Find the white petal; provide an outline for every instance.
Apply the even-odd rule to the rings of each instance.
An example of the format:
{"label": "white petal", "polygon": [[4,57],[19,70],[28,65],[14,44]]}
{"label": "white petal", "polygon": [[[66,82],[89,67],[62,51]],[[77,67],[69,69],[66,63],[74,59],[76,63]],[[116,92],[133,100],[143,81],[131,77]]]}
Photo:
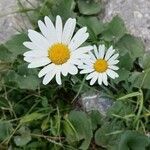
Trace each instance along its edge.
{"label": "white petal", "polygon": [[108,64],[111,65],[109,66],[117,64],[119,61],[120,60],[108,60]]}
{"label": "white petal", "polygon": [[93,46],[94,49],[94,53],[97,59],[99,56],[98,50],[96,46],[96,45]]}
{"label": "white petal", "polygon": [[99,53],[99,58],[102,59],[104,58],[105,52],[105,45],[103,44],[104,45],[99,45],[99,49],[98,47]]}
{"label": "white petal", "polygon": [[44,86],[45,85],[49,83],[54,77],[56,73],[56,71],[54,70],[52,71],[47,73],[44,78],[43,81]]}
{"label": "white petal", "polygon": [[60,70],[58,71],[57,69],[56,78],[56,83],[57,81],[58,85],[61,85],[62,84],[61,80],[61,76],[60,72],[61,74]]}
{"label": "white petal", "polygon": [[105,57],[105,60],[107,60],[113,55],[115,51],[112,46],[107,50]]}
{"label": "white petal", "polygon": [[98,78],[98,74],[96,75],[91,79],[90,84],[91,85],[93,85],[96,81]]}
{"label": "white petal", "polygon": [[75,42],[75,41],[81,37],[81,35],[85,34],[87,30],[87,27],[81,27],[83,28],[79,29],[73,37],[70,43],[70,44]]}
{"label": "white petal", "polygon": [[[35,57],[24,57],[24,59],[26,62],[30,62],[39,61],[39,58]],[[47,59],[47,57],[40,57],[40,59]]]}
{"label": "white petal", "polygon": [[98,77],[98,84],[101,85],[102,85],[102,74],[100,73]]}
{"label": "white petal", "polygon": [[74,75],[78,73],[78,70],[76,66],[72,65],[68,65],[68,72],[72,75]]}
{"label": "white petal", "polygon": [[120,55],[118,53],[109,58],[110,61],[117,59],[117,57]]}
{"label": "white petal", "polygon": [[28,51],[23,54],[23,56],[28,57],[37,57],[35,58],[40,57],[44,57],[48,56],[48,52],[47,51],[35,50],[30,50],[32,51]]}
{"label": "white petal", "polygon": [[66,22],[64,26],[64,28],[62,38],[62,42],[66,44],[70,44],[69,43],[73,35],[74,29],[75,31],[76,23],[76,19],[69,18]]}
{"label": "white petal", "polygon": [[33,30],[28,30],[28,35],[29,37],[32,42],[43,50],[47,50],[49,48],[49,44],[45,37],[39,33]]}
{"label": "white petal", "polygon": [[56,19],[56,34],[58,42],[61,42],[62,38],[62,27],[63,29],[62,24],[62,20],[60,16],[57,16]]}
{"label": "white petal", "polygon": [[93,67],[89,65],[81,64],[83,65],[79,65],[78,68],[82,69],[86,69],[84,70],[89,69],[93,69]]}
{"label": "white petal", "polygon": [[51,46],[52,43],[52,41],[51,38],[52,40],[51,36],[52,36],[50,31],[48,29],[46,25],[40,20],[39,19],[38,24],[39,28],[41,32],[48,41]]}
{"label": "white petal", "polygon": [[67,62],[74,65],[83,65],[83,63],[80,59],[74,58],[72,57],[73,58],[69,58],[71,59]]}
{"label": "white petal", "polygon": [[94,77],[95,76],[99,75],[98,74],[97,72],[93,72],[89,74],[86,78],[86,80],[88,80]]}
{"label": "white petal", "polygon": [[85,74],[90,73],[94,71],[94,69],[90,68],[86,68],[88,69],[85,69],[81,71],[80,70],[80,74]]}
{"label": "white petal", "polygon": [[72,51],[76,49],[80,46],[86,41],[89,36],[89,33],[84,33],[86,34],[83,34],[80,38],[75,41],[73,42],[75,43],[72,43],[69,45]]}
{"label": "white petal", "polygon": [[68,64],[66,63],[61,66],[61,71],[63,75],[63,76],[67,76],[68,72]]}
{"label": "white petal", "polygon": [[83,46],[85,47],[80,47],[71,53],[77,54],[75,53],[81,54],[86,53],[92,50],[93,48],[93,46]]}
{"label": "white petal", "polygon": [[107,79],[108,81],[107,75],[108,74],[104,73],[102,74],[102,78],[104,85],[108,86],[108,82]]}
{"label": "white petal", "polygon": [[89,54],[92,60],[95,61],[96,61],[96,58],[92,52],[89,52]]}
{"label": "white petal", "polygon": [[50,61],[47,57],[47,59],[44,59],[46,58],[42,59],[32,62],[28,65],[28,68],[35,68],[39,67],[44,66],[50,63]]}
{"label": "white petal", "polygon": [[120,77],[119,76],[117,73],[110,69],[109,68],[106,72],[108,76],[112,78],[113,79],[118,78],[116,77]]}
{"label": "white petal", "polygon": [[46,66],[42,69],[40,71],[38,75],[39,77],[40,78],[49,72],[52,72],[50,71],[54,70],[55,66],[53,63],[51,64],[50,64]]}
{"label": "white petal", "polygon": [[108,67],[113,70],[118,70],[120,68],[118,67],[113,65],[111,65],[109,66]]}
{"label": "white petal", "polygon": [[[23,45],[29,49],[34,50],[41,50],[41,48],[36,45],[32,42],[24,42]],[[45,50],[45,49],[44,48],[44,50]]]}
{"label": "white petal", "polygon": [[50,35],[50,37],[49,37],[52,42],[56,42],[57,40],[56,34],[56,30],[52,22],[49,17],[45,16],[47,17],[44,18],[47,29],[49,32],[48,32]]}
{"label": "white petal", "polygon": [[85,64],[89,66],[94,66],[92,65],[96,62],[91,59],[87,58],[82,58],[81,61]]}

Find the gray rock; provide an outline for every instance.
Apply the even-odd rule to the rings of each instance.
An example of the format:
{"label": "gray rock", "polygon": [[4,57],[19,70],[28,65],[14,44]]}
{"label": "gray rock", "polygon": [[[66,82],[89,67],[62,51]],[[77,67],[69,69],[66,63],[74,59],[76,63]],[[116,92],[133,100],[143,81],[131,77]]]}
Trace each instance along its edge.
{"label": "gray rock", "polygon": [[98,110],[104,117],[106,114],[108,109],[113,105],[114,102],[115,101],[103,95],[103,93],[99,92],[99,93],[91,91],[89,91],[85,93],[81,95],[81,96],[80,100],[82,104],[82,108],[86,111],[88,112],[94,110]]}
{"label": "gray rock", "polygon": [[[19,8],[17,2],[17,0],[0,0],[0,43],[2,43],[6,41],[13,35],[22,31],[23,30],[27,30],[28,28],[32,28],[32,27],[25,15],[17,13],[15,13]],[[21,1],[26,8],[32,8],[32,7],[28,2],[24,0],[25,1]],[[28,0],[32,3],[34,3],[35,7],[38,3],[37,4],[36,0]]]}
{"label": "gray rock", "polygon": [[145,42],[146,50],[150,50],[150,0],[103,0],[105,4],[104,21],[108,21],[112,19],[114,17],[112,16],[118,15],[124,20],[126,25],[129,32],[130,33],[138,37],[139,37]]}

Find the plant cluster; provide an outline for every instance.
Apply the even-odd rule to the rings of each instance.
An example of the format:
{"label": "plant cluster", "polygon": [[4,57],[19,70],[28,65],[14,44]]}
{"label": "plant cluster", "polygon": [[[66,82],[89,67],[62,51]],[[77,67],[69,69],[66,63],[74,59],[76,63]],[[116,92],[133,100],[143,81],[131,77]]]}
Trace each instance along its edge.
{"label": "plant cluster", "polygon": [[[23,54],[30,50],[23,45],[24,42],[29,40],[26,31],[22,31],[0,46],[0,122],[0,149],[27,150],[39,150],[43,149],[57,150],[61,149],[68,150],[75,150],[79,149],[84,150],[94,150],[98,149],[103,150],[150,150],[150,85],[150,53],[144,51],[144,46],[141,40],[135,37],[128,32],[123,21],[119,16],[115,16],[110,22],[103,23],[98,15],[104,10],[100,0],[41,0],[40,5],[36,8],[31,2],[27,1],[33,8],[29,9],[25,8],[21,1],[17,0],[20,7],[19,12],[26,15],[36,31],[40,31],[37,25],[38,20],[43,20],[44,16],[49,16],[54,22],[57,15],[61,16],[64,22],[69,18],[76,18],[77,22],[76,30],[86,25],[89,35],[86,45],[97,45],[104,44],[108,49],[112,44],[119,54],[119,61],[118,65],[120,69],[117,72],[119,77],[115,79],[109,79],[108,86],[96,84],[92,86],[85,80],[86,76],[79,74],[75,76],[68,76],[62,79],[62,84],[58,85],[53,80],[46,86],[42,84],[42,80],[38,78],[39,68],[30,69],[26,67],[29,65],[23,59]],[[80,106],[80,95],[90,90],[103,94],[104,98],[109,98],[113,100],[113,104],[108,110],[105,117],[97,109],[86,113]]]}

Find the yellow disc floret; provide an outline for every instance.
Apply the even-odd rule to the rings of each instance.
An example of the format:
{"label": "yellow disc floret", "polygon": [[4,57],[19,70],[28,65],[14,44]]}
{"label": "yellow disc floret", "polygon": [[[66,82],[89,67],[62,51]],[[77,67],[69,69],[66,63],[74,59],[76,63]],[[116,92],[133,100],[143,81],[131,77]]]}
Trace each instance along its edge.
{"label": "yellow disc floret", "polygon": [[108,68],[108,64],[106,60],[102,59],[97,59],[96,62],[95,61],[93,68],[94,66],[95,71],[100,72],[98,73],[102,73],[105,72]]}
{"label": "yellow disc floret", "polygon": [[48,56],[49,58],[52,62],[53,63],[57,65],[60,65],[66,63],[67,61],[70,57],[70,51],[67,45],[61,43],[57,43],[53,45],[48,49]]}

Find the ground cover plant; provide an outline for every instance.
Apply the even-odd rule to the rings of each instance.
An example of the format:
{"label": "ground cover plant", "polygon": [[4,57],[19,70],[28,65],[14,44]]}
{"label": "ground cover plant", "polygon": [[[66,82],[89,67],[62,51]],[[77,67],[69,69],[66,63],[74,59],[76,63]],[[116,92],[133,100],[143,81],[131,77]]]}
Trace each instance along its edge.
{"label": "ground cover plant", "polygon": [[[119,55],[119,60],[117,73],[119,77],[114,79],[108,78],[108,85],[95,83],[90,83],[86,80],[87,74],[78,74],[74,76],[70,75],[63,77],[60,86],[54,79],[46,85],[42,84],[43,79],[38,78],[38,74],[41,68],[28,68],[29,63],[24,60],[24,54],[30,50],[23,45],[24,42],[29,41],[27,30],[21,32],[13,37],[5,43],[0,45],[0,118],[0,149],[27,150],[49,149],[52,150],[78,150],[76,149],[86,150],[150,150],[150,61],[150,53],[145,51],[142,41],[129,33],[125,26],[123,21],[119,16],[115,16],[110,22],[103,23],[99,15],[103,11],[103,7],[101,1],[91,0],[87,1],[83,0],[41,0],[40,6],[36,7],[29,1],[27,2],[34,8],[26,9],[21,0],[18,3],[20,8],[18,12],[27,16],[32,25],[34,30],[40,32],[38,25],[38,20],[44,21],[44,17],[48,16],[54,23],[57,15],[61,16],[64,24],[68,18],[76,18],[77,23],[75,31],[77,31],[81,28],[86,26],[89,37],[83,46],[92,45],[105,45],[108,50],[112,46]],[[96,110],[88,112],[84,111],[81,105],[80,95],[90,91],[101,93],[103,97],[111,99],[113,102],[112,106],[107,110],[106,115],[101,114],[101,112]]]}

